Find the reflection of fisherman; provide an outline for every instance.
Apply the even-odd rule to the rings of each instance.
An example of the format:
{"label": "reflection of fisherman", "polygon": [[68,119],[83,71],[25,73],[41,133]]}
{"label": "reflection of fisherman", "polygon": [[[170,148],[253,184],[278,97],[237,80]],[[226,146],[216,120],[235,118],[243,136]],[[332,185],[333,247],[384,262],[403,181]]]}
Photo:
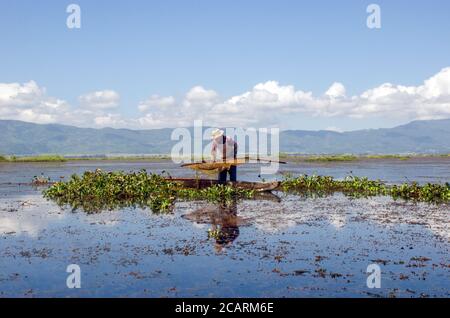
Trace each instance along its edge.
{"label": "reflection of fisherman", "polygon": [[220,220],[214,220],[213,226],[213,230],[219,230],[219,232],[215,239],[216,239],[215,249],[219,252],[224,248],[232,244],[240,234],[238,223],[237,214],[237,203],[235,199],[231,202],[220,204],[219,213]]}
{"label": "reflection of fisherman", "polygon": [[[224,131],[219,129],[215,129],[212,133],[212,144],[211,153],[212,161],[216,163],[216,158],[217,150],[219,150],[220,158],[224,161],[231,160],[235,160],[237,156],[237,152],[238,148],[237,142],[230,137],[224,135]],[[227,173],[231,174],[230,175],[230,181],[237,181],[237,167],[234,165],[232,165],[229,170],[226,169],[219,172],[218,179],[219,183],[222,184],[226,183]]]}
{"label": "reflection of fisherman", "polygon": [[232,244],[240,234],[239,225],[241,221],[237,214],[237,200],[235,198],[230,202],[223,202],[217,205],[201,208],[182,216],[186,219],[199,224],[211,224],[212,228],[209,230],[217,234],[213,236],[215,240],[215,248],[219,253],[223,248]]}

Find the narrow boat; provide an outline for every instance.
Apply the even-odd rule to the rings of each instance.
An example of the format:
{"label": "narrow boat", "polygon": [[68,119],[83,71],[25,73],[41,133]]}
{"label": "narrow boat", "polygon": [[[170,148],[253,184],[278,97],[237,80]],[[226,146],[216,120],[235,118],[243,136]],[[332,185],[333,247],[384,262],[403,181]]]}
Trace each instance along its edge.
{"label": "narrow boat", "polygon": [[[274,190],[279,187],[280,183],[279,181],[265,182],[254,182],[244,181],[230,182],[230,181],[225,184],[232,186],[242,189],[250,190],[254,190],[258,192],[265,192]],[[218,184],[218,180],[208,179],[182,178],[166,178],[166,180],[179,183],[182,187],[200,189],[207,188]]]}

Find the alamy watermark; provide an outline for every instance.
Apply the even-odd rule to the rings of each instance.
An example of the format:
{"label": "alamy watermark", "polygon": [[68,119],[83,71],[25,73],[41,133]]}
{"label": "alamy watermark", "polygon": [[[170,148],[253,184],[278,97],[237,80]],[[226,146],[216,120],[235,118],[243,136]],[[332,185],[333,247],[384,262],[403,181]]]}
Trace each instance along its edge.
{"label": "alamy watermark", "polygon": [[66,22],[67,28],[72,29],[80,29],[81,27],[81,9],[79,5],[77,4],[71,4],[67,6],[66,11],[69,15],[66,20]]}
{"label": "alamy watermark", "polygon": [[71,264],[67,266],[66,271],[66,272],[71,274],[66,278],[66,284],[69,289],[80,288],[81,288],[81,269],[79,265],[75,264]]}
{"label": "alamy watermark", "polygon": [[379,5],[377,4],[371,4],[367,6],[366,11],[369,15],[366,20],[366,24],[369,29],[380,29],[381,27],[381,9]]}
{"label": "alamy watermark", "polygon": [[367,267],[366,272],[370,274],[369,275],[366,281],[367,287],[371,289],[376,288],[381,288],[381,269],[379,265],[377,264],[371,264]]}
{"label": "alamy watermark", "polygon": [[[223,128],[225,136],[230,137],[238,143],[238,158],[246,157],[252,159],[264,159],[267,164],[261,166],[261,174],[274,174],[278,172],[279,166],[279,128]],[[183,128],[177,128],[172,131],[171,140],[178,142],[172,147],[171,154],[172,161],[177,164],[184,163],[188,163],[210,159],[212,142],[211,135],[213,128],[204,129],[201,119],[194,122],[193,129]]]}

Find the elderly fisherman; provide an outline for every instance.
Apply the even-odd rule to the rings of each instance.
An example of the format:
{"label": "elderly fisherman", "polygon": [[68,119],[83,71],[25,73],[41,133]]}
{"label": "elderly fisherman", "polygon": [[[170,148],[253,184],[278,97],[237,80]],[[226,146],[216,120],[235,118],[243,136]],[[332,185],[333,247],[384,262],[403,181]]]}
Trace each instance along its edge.
{"label": "elderly fisherman", "polygon": [[[238,147],[237,142],[232,139],[232,138],[225,135],[223,130],[217,129],[212,130],[212,138],[211,157],[213,162],[220,161],[231,161],[236,159]],[[230,181],[237,181],[237,169],[236,165],[232,165],[229,169],[225,169],[219,172],[218,180],[221,185],[226,183],[227,176],[228,172],[230,176]],[[219,160],[216,160],[218,156]]]}

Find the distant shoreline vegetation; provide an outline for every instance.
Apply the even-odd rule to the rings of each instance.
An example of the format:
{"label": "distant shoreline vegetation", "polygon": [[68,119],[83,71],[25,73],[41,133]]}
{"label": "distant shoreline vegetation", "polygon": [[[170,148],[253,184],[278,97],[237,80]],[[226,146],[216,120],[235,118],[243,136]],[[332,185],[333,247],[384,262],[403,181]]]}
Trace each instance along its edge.
{"label": "distant shoreline vegetation", "polygon": [[37,156],[0,156],[0,162],[10,162],[14,163],[29,162],[64,162],[68,160],[65,157],[57,155],[41,155]]}
{"label": "distant shoreline vegetation", "polygon": [[[13,155],[9,156],[4,155],[0,155],[0,162],[7,163],[59,162],[76,161],[143,161],[158,162],[171,160],[170,155],[164,155],[160,154],[156,155],[88,155],[71,156],[69,155],[58,155],[51,154],[47,155],[25,156],[17,156]],[[450,154],[374,154],[366,155],[344,154],[317,155],[305,154],[296,154],[280,153],[279,158],[292,163],[301,162],[315,162],[319,163],[336,162],[347,162],[369,160],[381,160],[385,159],[402,160],[407,160],[421,158],[450,158]],[[200,161],[200,158],[194,158],[194,162],[196,160]]]}
{"label": "distant shoreline vegetation", "polygon": [[402,154],[378,154],[364,155],[344,154],[322,155],[309,155],[291,154],[281,153],[280,158],[293,162],[344,162],[351,161],[374,160],[389,159],[402,160],[406,160],[418,158],[450,158],[450,154],[410,154],[406,155]]}
{"label": "distant shoreline vegetation", "polygon": [[56,162],[79,161],[159,161],[170,160],[170,156],[162,155],[136,156],[72,156],[50,155],[24,156],[4,156],[0,155],[0,162],[21,163],[44,162]]}
{"label": "distant shoreline vegetation", "polygon": [[[76,156],[64,155],[66,156],[50,154],[48,155],[24,156],[10,156],[0,155],[0,162],[5,163],[9,163],[56,162],[79,161],[156,161],[154,162],[171,160],[170,155],[96,155]],[[369,160],[381,160],[385,159],[402,160],[436,158],[450,158],[450,153],[446,154],[377,154],[365,155],[343,154],[317,155],[280,153],[279,158],[292,163],[299,162],[315,162],[319,163],[336,162],[345,162]],[[200,158],[194,158],[194,160],[200,161]]]}

